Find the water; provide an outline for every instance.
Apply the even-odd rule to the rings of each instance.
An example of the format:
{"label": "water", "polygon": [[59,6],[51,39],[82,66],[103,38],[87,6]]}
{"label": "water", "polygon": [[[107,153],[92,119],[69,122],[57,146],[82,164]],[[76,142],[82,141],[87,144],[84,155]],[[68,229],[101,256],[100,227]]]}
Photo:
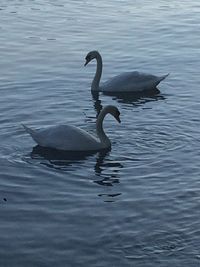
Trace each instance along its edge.
{"label": "water", "polygon": [[[0,265],[5,267],[10,266],[93,266],[97,267],[110,266],[200,266],[200,238],[199,223],[200,187],[199,116],[200,104],[199,77],[200,61],[199,16],[200,6],[199,1],[149,1],[103,1],[99,2],[79,0],[75,1],[29,0],[2,0],[0,4],[0,120],[1,124],[0,135],[0,212],[1,216],[0,231]],[[21,123],[37,128],[62,123],[74,124],[94,133],[97,110],[106,104],[115,104],[121,112],[121,125],[110,117],[106,117],[105,128],[112,142],[112,150],[106,154],[96,154],[78,158],[55,157],[50,154],[38,151],[29,135],[24,132]],[[95,49],[102,53],[104,63],[103,80],[121,72],[135,69],[159,75],[170,72],[170,76],[158,86],[161,93],[153,97],[144,96],[139,98],[109,96],[100,94],[99,99],[91,97],[90,86],[95,70],[95,62],[83,68],[85,54]]]}

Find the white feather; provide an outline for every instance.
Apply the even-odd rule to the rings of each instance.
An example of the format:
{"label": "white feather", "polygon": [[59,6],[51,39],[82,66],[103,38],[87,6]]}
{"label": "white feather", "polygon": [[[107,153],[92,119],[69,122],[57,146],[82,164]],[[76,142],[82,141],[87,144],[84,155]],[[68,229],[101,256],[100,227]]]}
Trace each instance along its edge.
{"label": "white feather", "polygon": [[102,127],[102,124],[105,116],[109,113],[115,117],[119,122],[119,112],[117,108],[113,106],[109,105],[104,108],[100,113],[98,117],[96,125],[97,129],[97,135],[99,139],[95,137],[87,132],[77,127],[68,125],[61,125],[49,127],[45,129],[34,130],[24,125],[22,126],[25,128],[26,132],[30,134],[34,141],[39,145],[43,147],[53,148],[55,149],[69,151],[91,151],[105,149],[110,147],[111,145],[109,138],[105,134]]}
{"label": "white feather", "polygon": [[86,61],[85,65],[87,65],[91,60],[96,59],[97,61],[97,66],[96,73],[93,80],[91,87],[92,91],[113,92],[136,92],[149,91],[155,89],[157,85],[169,75],[170,74],[168,74],[161,76],[157,76],[149,74],[143,73],[137,72],[139,71],[126,72],[114,77],[103,83],[99,85],[102,73],[103,64],[102,62],[102,58],[98,51],[92,51],[88,53],[86,57]]}

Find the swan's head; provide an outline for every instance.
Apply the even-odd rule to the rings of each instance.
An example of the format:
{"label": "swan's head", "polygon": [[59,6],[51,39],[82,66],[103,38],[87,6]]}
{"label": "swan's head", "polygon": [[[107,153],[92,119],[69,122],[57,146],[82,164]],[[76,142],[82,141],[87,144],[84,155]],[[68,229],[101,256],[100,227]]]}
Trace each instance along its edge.
{"label": "swan's head", "polygon": [[120,117],[120,113],[117,107],[116,107],[112,105],[110,105],[106,106],[103,110],[107,113],[110,113],[120,124],[121,122]]}
{"label": "swan's head", "polygon": [[90,52],[89,52],[85,58],[86,61],[84,65],[85,66],[91,61],[96,58],[99,54],[99,52],[97,51],[92,51]]}

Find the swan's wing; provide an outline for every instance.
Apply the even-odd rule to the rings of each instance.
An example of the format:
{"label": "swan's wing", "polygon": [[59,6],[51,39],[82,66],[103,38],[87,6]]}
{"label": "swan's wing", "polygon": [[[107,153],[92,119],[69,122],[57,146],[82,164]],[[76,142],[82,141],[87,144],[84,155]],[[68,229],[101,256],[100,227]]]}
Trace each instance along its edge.
{"label": "swan's wing", "polygon": [[132,71],[134,72],[129,72],[123,73],[110,79],[106,82],[102,84],[101,89],[102,91],[113,92],[111,91],[122,92],[128,92],[141,91],[151,89],[157,86],[161,80],[163,80],[166,76],[167,75],[159,77],[154,75],[143,73],[138,72],[136,71]]}
{"label": "swan's wing", "polygon": [[82,151],[99,149],[100,145],[100,142],[94,137],[85,131],[79,128],[73,126],[65,125],[61,125],[57,126],[51,127],[45,129],[35,130],[33,130],[25,126],[24,127],[29,134],[31,135],[35,142],[41,146],[46,147],[53,148],[61,150],[76,151]]}

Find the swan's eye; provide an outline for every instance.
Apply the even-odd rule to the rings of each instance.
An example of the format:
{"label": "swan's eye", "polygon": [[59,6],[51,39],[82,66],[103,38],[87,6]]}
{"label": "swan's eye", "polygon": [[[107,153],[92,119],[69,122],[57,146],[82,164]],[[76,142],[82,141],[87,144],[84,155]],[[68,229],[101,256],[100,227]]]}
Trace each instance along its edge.
{"label": "swan's eye", "polygon": [[90,61],[90,55],[87,55],[85,59],[88,61]]}

